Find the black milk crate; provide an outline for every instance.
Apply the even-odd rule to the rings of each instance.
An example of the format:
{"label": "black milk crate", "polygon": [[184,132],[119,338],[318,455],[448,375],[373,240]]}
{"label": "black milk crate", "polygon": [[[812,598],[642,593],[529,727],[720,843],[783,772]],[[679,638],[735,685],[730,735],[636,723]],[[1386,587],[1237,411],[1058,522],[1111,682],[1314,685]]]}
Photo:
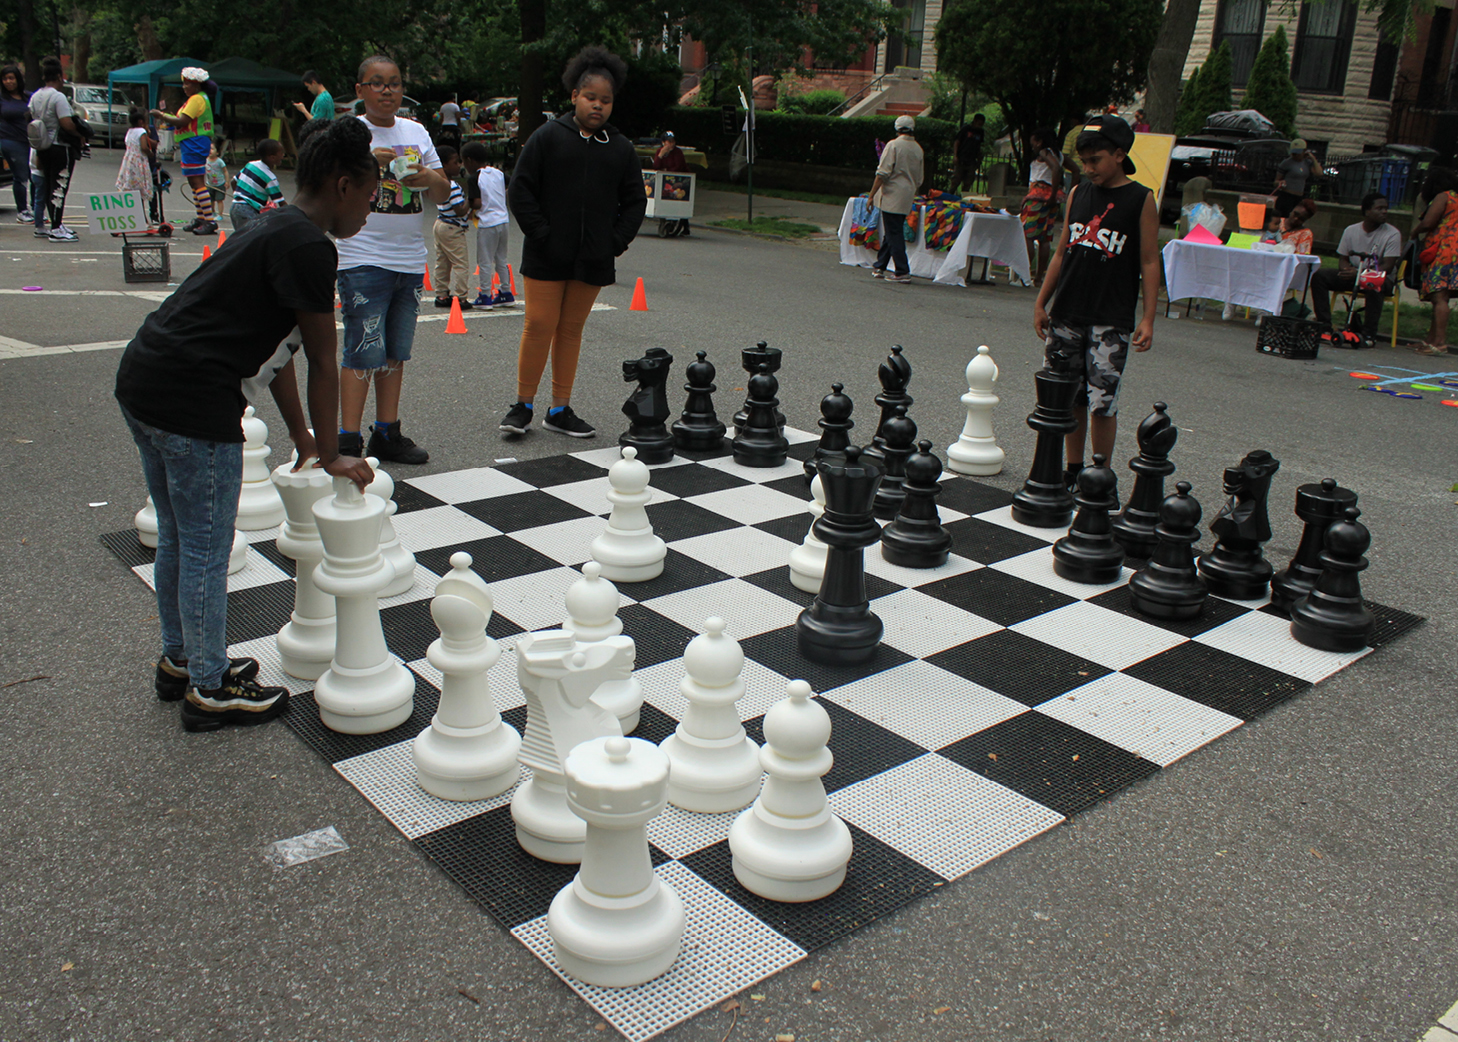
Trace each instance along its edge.
{"label": "black milk crate", "polygon": [[1329,331],[1327,326],[1317,322],[1277,316],[1266,316],[1258,330],[1257,350],[1261,353],[1296,359],[1316,359],[1321,335]]}
{"label": "black milk crate", "polygon": [[167,239],[150,236],[135,240],[125,237],[123,246],[124,282],[131,283],[170,282],[170,245]]}

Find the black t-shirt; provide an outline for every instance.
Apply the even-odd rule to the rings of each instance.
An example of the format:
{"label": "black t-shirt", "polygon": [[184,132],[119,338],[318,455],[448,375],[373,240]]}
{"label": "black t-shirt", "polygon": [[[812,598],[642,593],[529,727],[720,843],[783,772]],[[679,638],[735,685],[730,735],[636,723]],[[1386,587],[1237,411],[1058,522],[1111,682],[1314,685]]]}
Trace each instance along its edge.
{"label": "black t-shirt", "polygon": [[979,157],[984,142],[985,134],[984,128],[975,126],[969,123],[961,128],[956,137],[954,146],[956,154],[964,164],[969,163]]}
{"label": "black t-shirt", "polygon": [[1137,324],[1134,317],[1141,281],[1140,222],[1149,188],[1132,181],[1122,186],[1106,190],[1090,182],[1076,186],[1069,204],[1069,245],[1062,259],[1057,295],[1049,312],[1050,317],[1073,325],[1104,325],[1132,331]]}
{"label": "black t-shirt", "polygon": [[117,374],[115,396],[125,409],[143,423],[172,433],[218,442],[242,442],[241,419],[246,403],[243,386],[263,387],[292,355],[281,342],[296,324],[296,311],[333,314],[337,254],[333,242],[297,208],[288,207],[260,216],[233,235],[145,321],[123,353]]}

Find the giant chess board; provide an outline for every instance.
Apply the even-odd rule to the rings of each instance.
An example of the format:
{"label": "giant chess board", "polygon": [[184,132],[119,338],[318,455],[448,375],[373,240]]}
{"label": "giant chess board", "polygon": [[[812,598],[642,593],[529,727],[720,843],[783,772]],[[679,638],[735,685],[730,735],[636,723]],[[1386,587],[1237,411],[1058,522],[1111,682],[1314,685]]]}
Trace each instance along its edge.
{"label": "giant chess board", "polygon": [[[726,836],[736,814],[700,815],[669,807],[648,827],[654,864],[686,902],[688,926],[681,956],[668,975],[636,988],[602,989],[573,982],[555,965],[544,919],[551,899],[577,869],[538,861],[517,847],[506,794],[478,803],[452,803],[427,795],[416,784],[409,742],[432,721],[440,678],[424,655],[437,635],[428,602],[452,552],[468,550],[496,600],[489,631],[507,653],[521,633],[560,625],[565,597],[609,511],[607,469],[619,456],[615,447],[397,481],[395,528],[419,562],[414,588],[380,602],[386,643],[417,677],[414,713],[404,725],[376,736],[342,736],[322,726],[308,683],[281,672],[274,638],[293,610],[292,562],[277,551],[273,531],[252,533],[248,567],[229,578],[229,653],[258,658],[263,683],[286,685],[294,694],[285,722],[489,913],[630,1040],[647,1039],[1116,794],[1371,653],[1422,620],[1376,604],[1373,648],[1338,655],[1305,647],[1290,637],[1288,620],[1263,603],[1211,599],[1197,621],[1155,624],[1132,611],[1125,581],[1093,588],[1062,580],[1051,569],[1051,543],[1063,533],[1013,522],[1008,492],[948,474],[939,505],[955,546],[947,565],[927,572],[887,565],[875,546],[866,552],[867,585],[886,635],[872,662],[826,667],[797,653],[793,621],[812,598],[790,585],[786,561],[809,527],[808,488],[798,461],[813,454],[814,436],[787,429],[793,459],[780,469],[756,470],[735,465],[725,449],[653,468],[650,520],[669,548],[664,573],[648,583],[619,585],[625,631],[637,643],[637,673],[647,696],[636,736],[659,743],[677,726],[683,650],[707,616],[721,615],[745,651],[747,694],[738,705],[749,736],[762,743],[761,718],[794,677],[809,680],[833,720],[834,767],[824,779],[832,808],[850,827],[856,845],[844,887],[822,901],[780,905],[746,892],[733,877]],[[526,721],[513,655],[505,653],[490,674],[498,709],[520,731]],[[129,530],[101,537],[149,585],[152,555]]]}

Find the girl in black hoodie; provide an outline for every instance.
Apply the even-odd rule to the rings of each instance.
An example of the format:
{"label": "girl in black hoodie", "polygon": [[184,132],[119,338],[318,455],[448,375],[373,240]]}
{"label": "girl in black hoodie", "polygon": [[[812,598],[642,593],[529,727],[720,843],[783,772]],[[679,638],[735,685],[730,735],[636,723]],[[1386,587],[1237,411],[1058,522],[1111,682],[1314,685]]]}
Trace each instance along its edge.
{"label": "girl in black hoodie", "polygon": [[623,61],[600,46],[585,47],[566,67],[562,80],[572,96],[573,110],[536,130],[521,152],[508,191],[508,204],[525,237],[521,269],[525,285],[525,324],[519,351],[517,400],[500,424],[500,429],[522,435],[530,428],[534,398],[549,355],[552,360],[552,402],[542,426],[580,439],[595,436],[595,429],[576,415],[569,405],[585,321],[601,287],[615,282],[614,258],[624,253],[640,226],[647,206],[639,160],[629,140],[606,122],[628,72]]}

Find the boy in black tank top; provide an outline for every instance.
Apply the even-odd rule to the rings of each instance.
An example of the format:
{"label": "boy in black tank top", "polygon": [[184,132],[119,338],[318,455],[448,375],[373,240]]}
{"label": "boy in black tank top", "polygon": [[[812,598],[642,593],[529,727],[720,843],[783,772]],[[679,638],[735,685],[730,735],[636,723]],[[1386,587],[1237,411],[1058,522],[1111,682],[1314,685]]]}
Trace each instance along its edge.
{"label": "boy in black tank top", "polygon": [[[1085,433],[1089,428],[1093,452],[1111,461],[1117,428],[1117,400],[1120,381],[1131,340],[1136,353],[1150,349],[1161,268],[1158,250],[1158,216],[1154,192],[1128,178],[1136,169],[1126,153],[1135,140],[1133,130],[1119,117],[1105,115],[1090,121],[1078,135],[1076,147],[1090,183],[1077,186],[1070,194],[1062,234],[1035,305],[1034,324],[1036,335],[1046,343],[1045,355],[1048,366],[1078,375],[1082,383],[1074,408],[1079,427],[1066,438],[1069,486],[1083,466]],[[1143,316],[1136,324],[1134,307],[1143,287]]]}

